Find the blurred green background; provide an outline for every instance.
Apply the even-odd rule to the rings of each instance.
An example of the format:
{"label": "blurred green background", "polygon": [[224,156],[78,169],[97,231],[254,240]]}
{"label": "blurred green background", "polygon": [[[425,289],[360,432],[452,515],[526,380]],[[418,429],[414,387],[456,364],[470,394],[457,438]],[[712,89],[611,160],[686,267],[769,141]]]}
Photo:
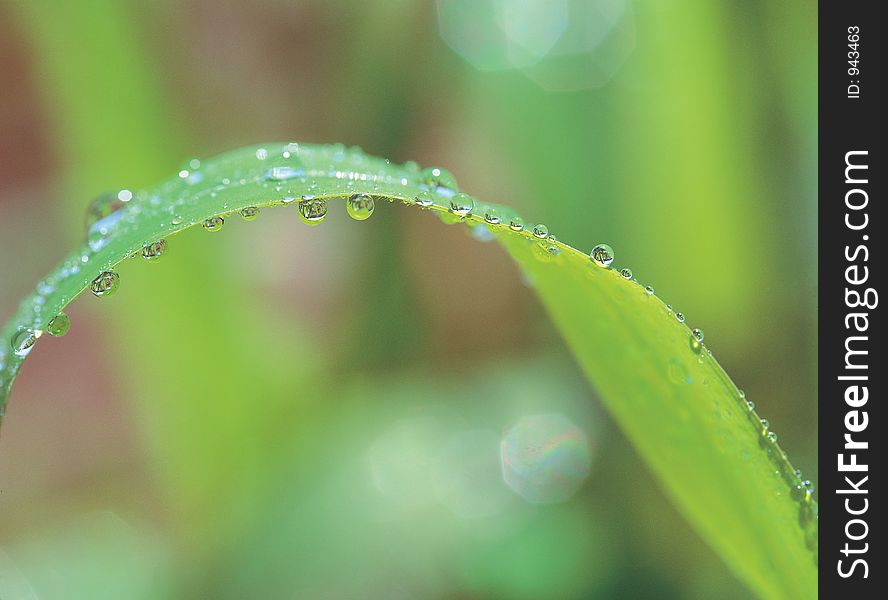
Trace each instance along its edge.
{"label": "blurred green background", "polygon": [[[293,214],[270,211],[253,224],[233,223],[217,236],[193,230],[175,237],[161,265],[122,264],[122,289],[111,300],[81,299],[69,308],[74,327],[66,338],[41,343],[18,378],[0,437],[0,599],[46,598],[747,598],[748,593],[678,515],[610,420],[506,253],[416,212],[385,205],[361,225],[336,210],[320,228],[303,228]],[[513,205],[580,250],[606,240],[638,277],[705,331],[708,346],[780,436],[781,444],[807,475],[816,474],[816,193],[816,4],[803,1],[508,0],[210,1],[2,1],[0,17],[0,318],[5,316],[83,233],[83,209],[101,191],[149,185],[176,172],[183,160],[261,141],[343,142],[395,160],[443,165],[477,197]],[[535,496],[502,476],[511,439],[529,431],[540,436],[545,460],[582,467]]]}

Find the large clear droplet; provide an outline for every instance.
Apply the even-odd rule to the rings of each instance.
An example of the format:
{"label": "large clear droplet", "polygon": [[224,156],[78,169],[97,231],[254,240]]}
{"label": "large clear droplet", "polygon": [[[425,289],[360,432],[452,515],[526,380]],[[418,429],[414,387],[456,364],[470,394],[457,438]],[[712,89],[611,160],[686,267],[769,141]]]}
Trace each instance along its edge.
{"label": "large clear droplet", "polygon": [[19,328],[13,336],[11,342],[11,347],[15,355],[21,357],[27,356],[31,351],[35,343],[42,333],[41,331],[28,328]]}
{"label": "large clear droplet", "polygon": [[322,222],[327,217],[327,200],[319,198],[305,198],[299,202],[298,207],[300,218],[307,224],[312,225],[316,225]]}
{"label": "large clear droplet", "polygon": [[220,216],[214,216],[203,221],[203,227],[208,231],[214,232],[220,230],[224,225],[224,218]]}
{"label": "large clear droplet", "polygon": [[46,330],[52,337],[60,337],[65,335],[69,331],[71,323],[69,317],[63,312],[61,312],[51,319],[48,324]]}
{"label": "large clear droplet", "polygon": [[97,276],[90,284],[90,289],[93,294],[98,297],[110,296],[119,288],[119,276],[116,272],[110,271],[104,271]]}
{"label": "large clear droplet", "polygon": [[607,268],[610,267],[614,260],[615,256],[613,248],[606,244],[597,244],[592,250],[589,257],[596,263],[603,267]]}
{"label": "large clear droplet", "polygon": [[166,241],[162,239],[142,247],[141,256],[145,259],[151,261],[160,258],[166,250]]}
{"label": "large clear droplet", "polygon": [[450,205],[450,211],[454,214],[461,217],[465,217],[471,214],[475,206],[475,201],[470,195],[463,193],[457,193],[451,198]]}
{"label": "large clear droplet", "polygon": [[360,221],[368,219],[373,213],[375,209],[375,201],[372,195],[366,194],[356,194],[349,197],[347,201],[346,207],[348,215],[353,219]]}

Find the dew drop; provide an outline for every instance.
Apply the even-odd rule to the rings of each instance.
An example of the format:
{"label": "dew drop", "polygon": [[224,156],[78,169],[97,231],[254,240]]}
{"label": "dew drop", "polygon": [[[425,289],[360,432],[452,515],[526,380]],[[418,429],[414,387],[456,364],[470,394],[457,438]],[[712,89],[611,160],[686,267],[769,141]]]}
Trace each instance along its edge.
{"label": "dew drop", "polygon": [[496,208],[492,207],[487,207],[484,212],[484,218],[487,223],[494,224],[499,224],[501,220],[500,213]]}
{"label": "dew drop", "polygon": [[260,160],[266,160],[268,156],[268,151],[264,148],[260,148],[256,150],[255,154],[257,159]]}
{"label": "dew drop", "polygon": [[776,443],[778,438],[778,437],[776,433],[777,432],[769,431],[766,435],[767,440],[772,443]]}
{"label": "dew drop", "polygon": [[423,183],[428,186],[431,191],[435,191],[439,188],[445,188],[454,191],[458,190],[456,179],[449,171],[436,167],[430,167],[423,170],[420,175]]}
{"label": "dew drop", "polygon": [[327,212],[327,200],[318,198],[305,198],[299,202],[298,207],[300,217],[305,224],[316,225],[320,223],[326,218]]}
{"label": "dew drop", "polygon": [[646,286],[644,289],[645,293],[648,295],[653,295],[655,292],[653,287],[651,286]]}
{"label": "dew drop", "polygon": [[141,251],[141,256],[145,259],[151,261],[158,259],[162,256],[166,249],[166,241],[162,239],[144,246]]}
{"label": "dew drop", "polygon": [[745,400],[746,405],[748,410],[751,411],[753,411],[755,407],[755,405],[753,401],[749,400]]}
{"label": "dew drop", "polygon": [[260,212],[260,208],[253,206],[249,206],[251,207],[246,207],[240,210],[240,215],[244,220],[249,221],[255,220],[259,216]]}
{"label": "dew drop", "polygon": [[510,219],[509,226],[513,231],[522,231],[524,228],[524,221],[519,217],[515,216]]}
{"label": "dew drop", "polygon": [[633,276],[631,269],[627,267],[628,268],[623,268],[620,272],[621,275],[624,279],[631,280]]}
{"label": "dew drop", "polygon": [[680,312],[676,312],[675,314],[675,318],[681,323],[684,323],[685,319],[684,315]]}
{"label": "dew drop", "polygon": [[174,225],[179,225],[183,222],[184,218],[180,215],[174,215],[171,220],[171,224]]}
{"label": "dew drop", "polygon": [[21,357],[27,356],[31,351],[35,343],[42,333],[40,330],[33,330],[29,328],[19,328],[13,336],[11,342],[11,347],[15,355]]}
{"label": "dew drop", "polygon": [[768,432],[769,428],[769,422],[767,419],[763,418],[761,420],[760,418],[760,423],[762,434],[764,435]]}
{"label": "dew drop", "polygon": [[50,320],[47,326],[47,333],[54,337],[60,337],[65,335],[69,331],[71,323],[69,317],[63,312],[61,312]]}
{"label": "dew drop", "polygon": [[451,198],[450,205],[450,211],[454,214],[463,217],[469,216],[474,209],[475,205],[474,199],[470,195],[463,193],[457,193]]}
{"label": "dew drop", "polygon": [[704,334],[702,330],[697,328],[696,328],[692,330],[692,334],[695,339],[701,343],[704,339]]}
{"label": "dew drop", "polygon": [[549,234],[547,226],[541,223],[534,225],[532,231],[533,235],[540,238],[546,238]]}
{"label": "dew drop", "polygon": [[104,271],[97,276],[90,284],[90,291],[96,296],[100,297],[112,295],[119,287],[119,276],[116,272],[110,271]]}
{"label": "dew drop", "polygon": [[433,199],[430,193],[426,191],[421,191],[414,199],[417,205],[421,207],[427,207],[433,204]]}
{"label": "dew drop", "polygon": [[801,482],[801,488],[805,495],[804,500],[809,503],[813,495],[815,488],[813,483],[809,480],[805,480]]}
{"label": "dew drop", "polygon": [[691,333],[690,340],[690,345],[692,350],[699,353],[703,347],[703,343],[704,335],[701,329],[693,329]]}
{"label": "dew drop", "polygon": [[614,251],[608,244],[599,244],[594,247],[590,253],[590,258],[602,267],[609,268],[613,262],[615,257]]}
{"label": "dew drop", "polygon": [[346,205],[347,213],[352,219],[360,221],[368,219],[373,213],[375,209],[375,201],[372,195],[366,194],[354,194],[348,198]]}
{"label": "dew drop", "polygon": [[214,216],[207,219],[203,222],[203,227],[208,231],[214,232],[220,230],[224,225],[224,218],[220,216]]}

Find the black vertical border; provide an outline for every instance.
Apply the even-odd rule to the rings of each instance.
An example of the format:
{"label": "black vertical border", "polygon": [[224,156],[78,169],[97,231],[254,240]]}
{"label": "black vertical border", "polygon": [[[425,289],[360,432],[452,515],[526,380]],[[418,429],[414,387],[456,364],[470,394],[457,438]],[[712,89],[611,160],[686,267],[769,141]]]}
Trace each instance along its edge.
{"label": "black vertical border", "polygon": [[[888,597],[888,564],[885,560],[884,544],[888,543],[883,527],[884,495],[876,489],[886,487],[883,464],[886,448],[885,378],[888,371],[880,346],[884,344],[880,304],[873,309],[847,307],[846,289],[884,291],[884,221],[885,159],[882,144],[888,107],[883,82],[885,75],[884,40],[888,33],[888,21],[876,14],[882,3],[864,1],[820,0],[818,22],[818,64],[819,326],[819,581],[821,598],[859,599]],[[869,368],[852,373],[867,375],[869,381],[853,382],[838,379],[845,374],[846,338],[851,335],[867,336],[867,341],[854,343],[869,353],[858,360],[868,363]],[[854,439],[869,442],[868,450],[845,450],[846,416],[852,410],[867,411],[868,425],[864,431],[852,434]],[[868,164],[865,184],[846,183],[846,152],[867,151],[867,155],[856,155],[854,161]],[[856,383],[867,386],[870,398],[864,407],[850,407],[845,401],[845,388]],[[850,74],[849,37],[851,27],[859,27],[859,75]],[[869,468],[866,473],[839,472],[837,455],[844,453],[846,464],[853,452]],[[850,212],[845,203],[845,195],[854,188],[864,189],[869,198],[866,208]],[[846,314],[868,312],[868,331],[864,333],[846,329]],[[858,264],[857,277],[868,267],[868,279],[864,284],[850,285],[846,279],[846,268]],[[868,577],[864,578],[860,563],[849,578],[839,575],[839,560],[846,572],[857,557],[867,561]],[[854,231],[845,224],[848,212],[853,223],[861,223],[865,212],[869,220],[866,229]],[[856,541],[849,538],[845,527],[855,517],[866,521],[866,527],[856,522],[848,529],[855,537],[866,531],[866,538]],[[849,515],[844,502],[849,499],[852,509],[860,509],[867,498],[868,510],[860,516]],[[848,494],[841,491],[849,489],[846,475],[867,494]],[[846,542],[853,549],[866,548],[866,552],[843,554]],[[854,261],[846,258],[862,245],[868,251],[859,251]],[[852,203],[861,204],[862,194],[852,193]],[[869,476],[863,485],[858,484],[862,476]],[[860,86],[856,95],[851,85]]]}

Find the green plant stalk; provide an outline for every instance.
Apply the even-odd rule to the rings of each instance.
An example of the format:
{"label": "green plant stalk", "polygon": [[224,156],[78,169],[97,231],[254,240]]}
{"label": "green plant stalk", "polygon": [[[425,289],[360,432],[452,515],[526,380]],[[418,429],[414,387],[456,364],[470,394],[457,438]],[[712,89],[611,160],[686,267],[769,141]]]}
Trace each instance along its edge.
{"label": "green plant stalk", "polygon": [[[687,518],[742,579],[764,598],[809,598],[816,592],[816,503],[770,432],[714,358],[670,308],[634,280],[600,264],[530,224],[519,229],[512,209],[478,202],[447,187],[430,187],[428,176],[412,163],[401,166],[340,146],[315,146],[276,143],[240,149],[210,160],[132,197],[107,225],[106,232],[77,247],[21,304],[18,311],[3,328],[0,350],[0,414],[5,407],[11,386],[23,363],[25,353],[12,350],[25,337],[46,331],[52,318],[88,287],[100,273],[114,270],[128,259],[136,260],[147,246],[216,217],[234,221],[244,208],[301,207],[320,201],[347,200],[357,194],[371,194],[376,202],[392,201],[427,209],[447,223],[462,223],[498,240],[522,268],[606,404]],[[460,215],[459,204],[470,206],[470,214]],[[32,347],[46,343],[42,335]]]}

